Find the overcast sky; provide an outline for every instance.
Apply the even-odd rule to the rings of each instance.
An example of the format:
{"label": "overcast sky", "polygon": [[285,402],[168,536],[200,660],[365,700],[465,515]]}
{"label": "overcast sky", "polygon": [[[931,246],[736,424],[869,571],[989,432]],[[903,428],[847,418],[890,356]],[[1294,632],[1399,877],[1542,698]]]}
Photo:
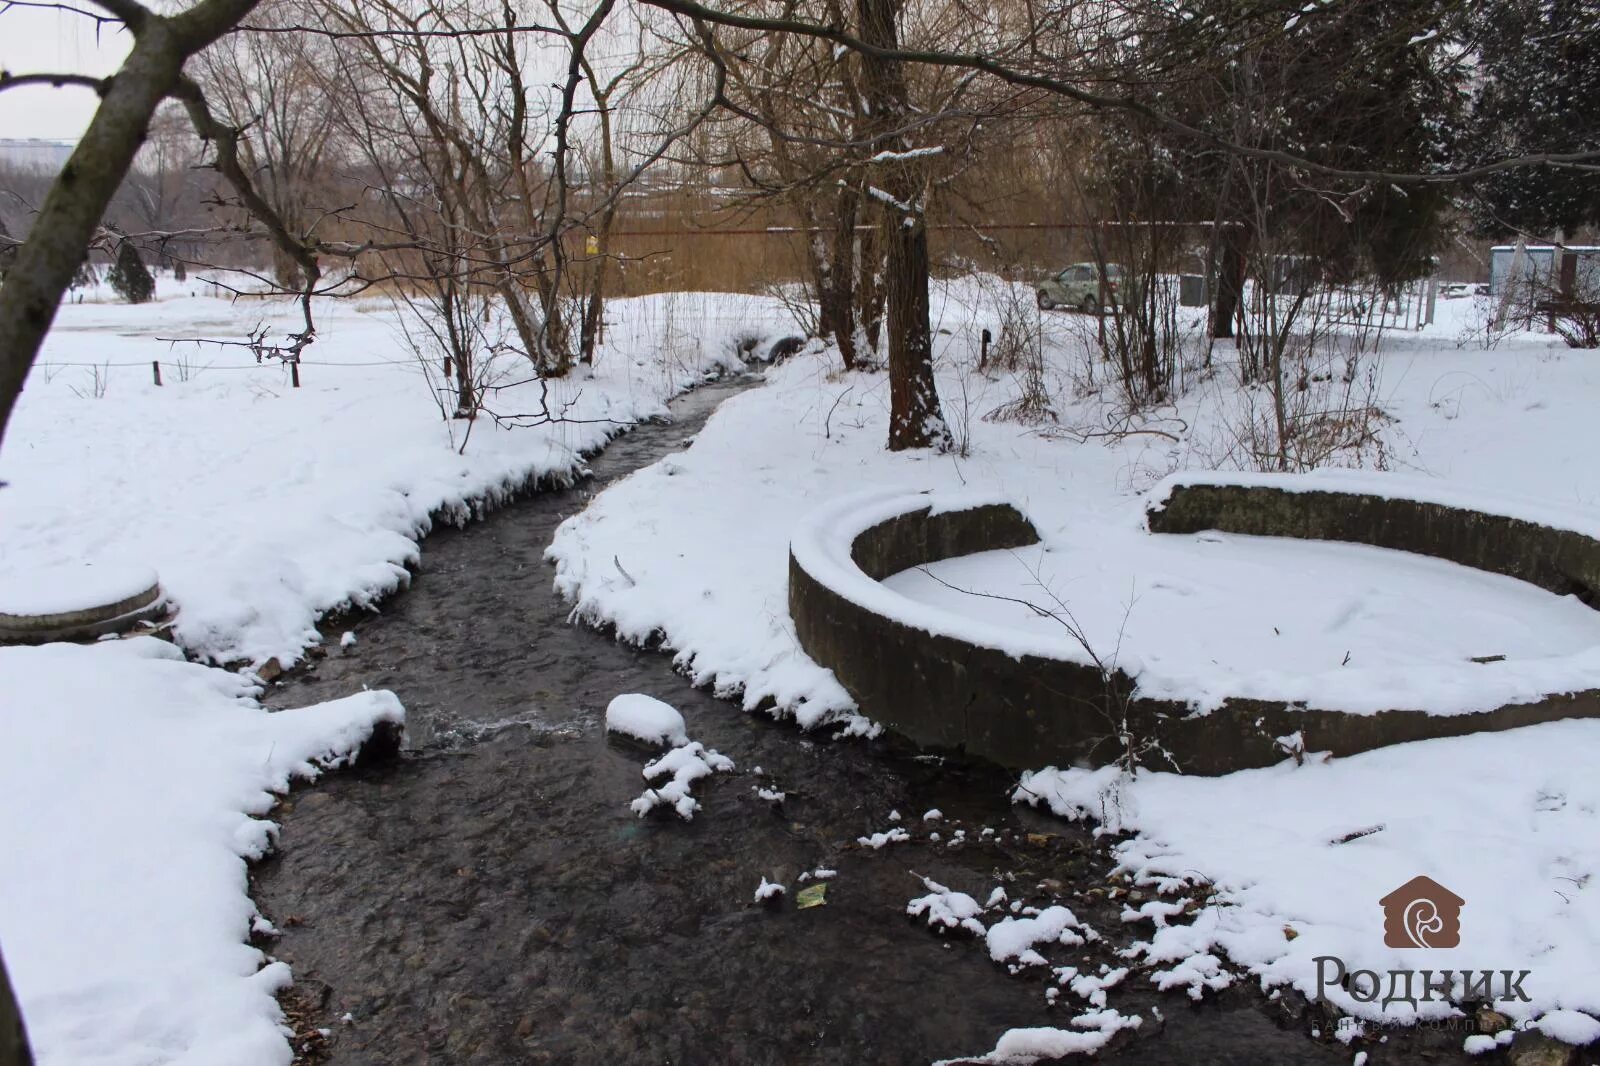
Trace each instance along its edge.
{"label": "overcast sky", "polygon": [[[97,40],[93,22],[87,18],[58,11],[11,7],[0,14],[0,67],[15,74],[46,72],[82,73],[102,76],[113,72],[127,51],[129,35],[107,28]],[[97,98],[89,88],[28,87],[0,92],[0,138],[76,139],[81,134],[95,110]]]}

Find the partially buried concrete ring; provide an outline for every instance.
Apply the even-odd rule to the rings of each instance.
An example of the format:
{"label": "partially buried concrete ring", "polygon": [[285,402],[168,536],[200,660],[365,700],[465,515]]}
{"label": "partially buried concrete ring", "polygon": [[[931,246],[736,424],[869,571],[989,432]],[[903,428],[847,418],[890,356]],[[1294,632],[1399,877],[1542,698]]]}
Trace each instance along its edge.
{"label": "partially buried concrete ring", "polygon": [[[1366,713],[1311,708],[1283,701],[1233,697],[1203,714],[1182,700],[1139,696],[1135,677],[1062,655],[1041,641],[984,638],[995,628],[911,601],[880,583],[891,574],[946,558],[1039,543],[1039,534],[1010,502],[881,492],[847,496],[812,514],[796,532],[790,551],[789,608],[801,646],[816,662],[832,670],[866,715],[923,746],[961,751],[1014,768],[1077,764],[1103,765],[1123,758],[1133,737],[1142,764],[1189,773],[1216,774],[1273,764],[1286,757],[1282,738],[1297,735],[1299,750],[1344,756],[1395,743],[1514,728],[1563,718],[1600,716],[1600,685],[1558,686],[1488,709],[1442,714],[1401,707]],[[1552,592],[1600,605],[1600,538],[1559,524],[1465,507],[1449,496],[1410,498],[1348,488],[1335,479],[1244,476],[1228,479],[1172,479],[1151,496],[1146,518],[1152,533],[1224,532],[1353,542],[1427,555],[1527,581]],[[1463,670],[1492,670],[1493,664],[1462,666]]]}
{"label": "partially buried concrete ring", "polygon": [[137,580],[130,582],[124,579],[115,592],[106,597],[88,596],[89,600],[99,599],[104,602],[85,602],[72,608],[35,611],[0,609],[0,644],[39,644],[57,641],[83,640],[130,629],[139,622],[156,620],[166,612],[166,603],[160,584],[152,572],[146,578],[141,573]]}

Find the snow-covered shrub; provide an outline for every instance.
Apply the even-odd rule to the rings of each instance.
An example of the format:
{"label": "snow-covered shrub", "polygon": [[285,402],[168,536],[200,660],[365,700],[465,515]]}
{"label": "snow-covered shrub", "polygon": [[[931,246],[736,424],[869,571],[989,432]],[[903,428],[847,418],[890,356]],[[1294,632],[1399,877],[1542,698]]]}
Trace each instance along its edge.
{"label": "snow-covered shrub", "polygon": [[1017,395],[984,415],[986,421],[1006,421],[1029,425],[1058,420],[1045,377],[1044,337],[1040,311],[1027,288],[1002,280],[992,294],[999,312],[998,329],[980,365],[981,370],[995,369],[1014,373]]}
{"label": "snow-covered shrub", "polygon": [[1305,471],[1327,467],[1387,468],[1389,457],[1383,431],[1391,420],[1380,404],[1380,343],[1384,327],[1386,294],[1372,282],[1341,286],[1305,283],[1286,293],[1257,280],[1244,300],[1237,342],[1239,393],[1226,420],[1226,439],[1216,465],[1263,471]]}
{"label": "snow-covered shrub", "polygon": [[1549,277],[1532,279],[1522,295],[1521,317],[1532,323],[1542,318],[1547,327],[1561,337],[1570,349],[1600,349],[1600,267],[1588,260],[1573,264],[1581,267],[1566,278],[1565,282]]}

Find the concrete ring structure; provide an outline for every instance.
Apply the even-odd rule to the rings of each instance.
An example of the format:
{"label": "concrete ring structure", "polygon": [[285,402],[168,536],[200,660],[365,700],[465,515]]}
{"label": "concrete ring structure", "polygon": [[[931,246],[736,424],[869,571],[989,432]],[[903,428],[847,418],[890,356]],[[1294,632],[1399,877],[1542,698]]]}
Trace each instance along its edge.
{"label": "concrete ring structure", "polygon": [[105,634],[125,631],[139,622],[157,619],[166,612],[167,605],[159,582],[152,572],[147,579],[124,584],[110,601],[68,609],[36,611],[0,610],[0,644],[34,644],[95,638]]}
{"label": "concrete ring structure", "polygon": [[[1559,661],[1529,689],[1491,707],[1441,713],[1402,707],[1357,713],[1265,698],[1230,698],[1203,714],[1182,698],[1147,698],[1135,678],[1117,669],[1101,671],[1086,654],[1075,661],[1064,642],[983,622],[906,598],[880,583],[893,573],[954,556],[1038,544],[1039,534],[1019,509],[1002,500],[878,492],[848,496],[812,514],[796,532],[790,551],[789,608],[801,645],[814,660],[832,670],[867,716],[925,746],[962,751],[1015,768],[1116,762],[1134,746],[1143,765],[1189,773],[1216,774],[1273,764],[1286,757],[1282,738],[1298,734],[1300,750],[1347,755],[1395,743],[1507,729],[1563,718],[1600,716],[1600,652],[1563,671]],[[1600,605],[1600,538],[1533,517],[1471,509],[1450,498],[1405,498],[1374,492],[1366,482],[1245,475],[1236,479],[1172,479],[1152,495],[1146,516],[1153,533],[1225,532],[1353,542],[1418,553],[1525,580],[1558,594]],[[1488,681],[1500,663],[1462,663],[1460,668]]]}

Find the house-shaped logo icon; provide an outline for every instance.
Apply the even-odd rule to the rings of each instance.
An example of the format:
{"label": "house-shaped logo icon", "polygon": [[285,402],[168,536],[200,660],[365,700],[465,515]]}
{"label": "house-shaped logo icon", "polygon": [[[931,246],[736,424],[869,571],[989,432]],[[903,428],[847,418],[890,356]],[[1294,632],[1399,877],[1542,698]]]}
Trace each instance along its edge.
{"label": "house-shaped logo icon", "polygon": [[1394,890],[1378,901],[1385,911],[1384,943],[1393,948],[1453,948],[1460,944],[1460,911],[1466,900],[1427,876],[1417,876]]}

